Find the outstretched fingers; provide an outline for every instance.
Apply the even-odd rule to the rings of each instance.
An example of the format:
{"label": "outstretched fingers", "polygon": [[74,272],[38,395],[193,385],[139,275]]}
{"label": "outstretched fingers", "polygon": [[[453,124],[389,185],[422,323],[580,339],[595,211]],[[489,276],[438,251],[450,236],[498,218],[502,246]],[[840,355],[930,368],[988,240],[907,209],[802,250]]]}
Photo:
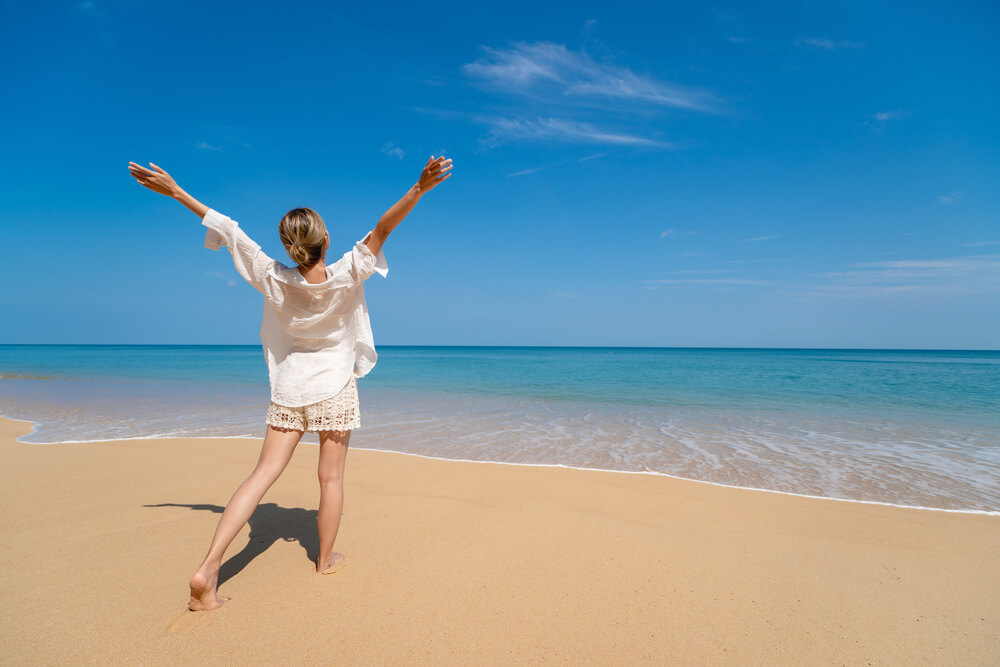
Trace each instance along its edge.
{"label": "outstretched fingers", "polygon": [[139,173],[147,175],[153,175],[155,172],[152,171],[135,163],[130,161],[129,164],[129,169],[134,173],[138,172]]}
{"label": "outstretched fingers", "polygon": [[[447,161],[440,164],[432,171],[432,175],[436,177],[440,177],[452,169],[451,159],[448,159]],[[439,178],[439,180],[443,180],[443,178]]]}

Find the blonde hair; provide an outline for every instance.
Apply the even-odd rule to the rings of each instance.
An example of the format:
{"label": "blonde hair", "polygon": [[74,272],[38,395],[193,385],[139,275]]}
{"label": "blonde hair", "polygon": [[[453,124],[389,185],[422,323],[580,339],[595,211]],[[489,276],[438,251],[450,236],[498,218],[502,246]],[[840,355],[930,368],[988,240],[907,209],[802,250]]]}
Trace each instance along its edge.
{"label": "blonde hair", "polygon": [[296,208],[286,213],[279,224],[279,235],[291,259],[298,265],[308,267],[316,263],[323,255],[323,248],[326,232],[326,227],[323,220],[317,212],[310,208]]}

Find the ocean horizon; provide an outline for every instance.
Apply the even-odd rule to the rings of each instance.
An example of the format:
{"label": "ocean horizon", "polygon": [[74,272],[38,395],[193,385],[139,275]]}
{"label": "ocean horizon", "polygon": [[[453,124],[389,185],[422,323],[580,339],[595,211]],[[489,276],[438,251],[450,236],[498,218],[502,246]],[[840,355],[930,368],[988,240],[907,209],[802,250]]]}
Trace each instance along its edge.
{"label": "ocean horizon", "polygon": [[[379,363],[359,384],[363,427],[352,437],[352,446],[451,459],[549,465],[661,474],[720,484],[830,498],[963,511],[1000,512],[1000,351],[885,349],[379,345]],[[35,422],[36,428],[21,442],[37,444],[131,438],[202,437],[262,437],[269,394],[266,367],[260,345],[0,345],[0,415]]]}

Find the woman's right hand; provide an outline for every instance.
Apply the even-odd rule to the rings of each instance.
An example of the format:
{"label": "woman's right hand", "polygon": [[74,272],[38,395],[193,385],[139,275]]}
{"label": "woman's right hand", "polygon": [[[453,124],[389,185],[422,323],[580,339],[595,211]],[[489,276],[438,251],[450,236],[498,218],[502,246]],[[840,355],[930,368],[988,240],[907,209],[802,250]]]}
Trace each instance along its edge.
{"label": "woman's right hand", "polygon": [[452,167],[450,158],[446,159],[442,156],[435,159],[433,154],[425,166],[416,187],[420,195],[425,194],[452,175],[448,172]]}
{"label": "woman's right hand", "polygon": [[175,197],[183,192],[183,191],[168,173],[153,163],[149,165],[157,171],[152,171],[133,162],[129,162],[129,170],[132,176],[142,185],[153,191],[166,196]]}

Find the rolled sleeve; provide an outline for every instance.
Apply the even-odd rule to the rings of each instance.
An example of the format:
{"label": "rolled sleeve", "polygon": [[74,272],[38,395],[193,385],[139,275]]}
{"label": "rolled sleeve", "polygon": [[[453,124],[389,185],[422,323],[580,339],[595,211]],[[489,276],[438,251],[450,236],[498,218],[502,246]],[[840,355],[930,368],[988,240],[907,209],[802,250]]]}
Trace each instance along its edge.
{"label": "rolled sleeve", "polygon": [[207,228],[204,247],[218,251],[222,246],[226,246],[231,253],[234,265],[240,275],[258,291],[267,294],[271,271],[276,270],[277,263],[263,252],[258,244],[251,239],[239,226],[237,222],[210,208],[201,222]]}
{"label": "rolled sleeve", "polygon": [[364,238],[355,244],[352,254],[355,275],[359,281],[364,281],[375,273],[379,273],[382,277],[387,277],[388,269],[387,263],[382,248],[376,256],[366,244]]}
{"label": "rolled sleeve", "polygon": [[202,220],[202,225],[206,227],[206,234],[204,243],[204,247],[210,249],[218,251],[221,247],[230,245],[227,239],[232,236],[233,228],[236,224],[233,220],[210,208],[206,213]]}

